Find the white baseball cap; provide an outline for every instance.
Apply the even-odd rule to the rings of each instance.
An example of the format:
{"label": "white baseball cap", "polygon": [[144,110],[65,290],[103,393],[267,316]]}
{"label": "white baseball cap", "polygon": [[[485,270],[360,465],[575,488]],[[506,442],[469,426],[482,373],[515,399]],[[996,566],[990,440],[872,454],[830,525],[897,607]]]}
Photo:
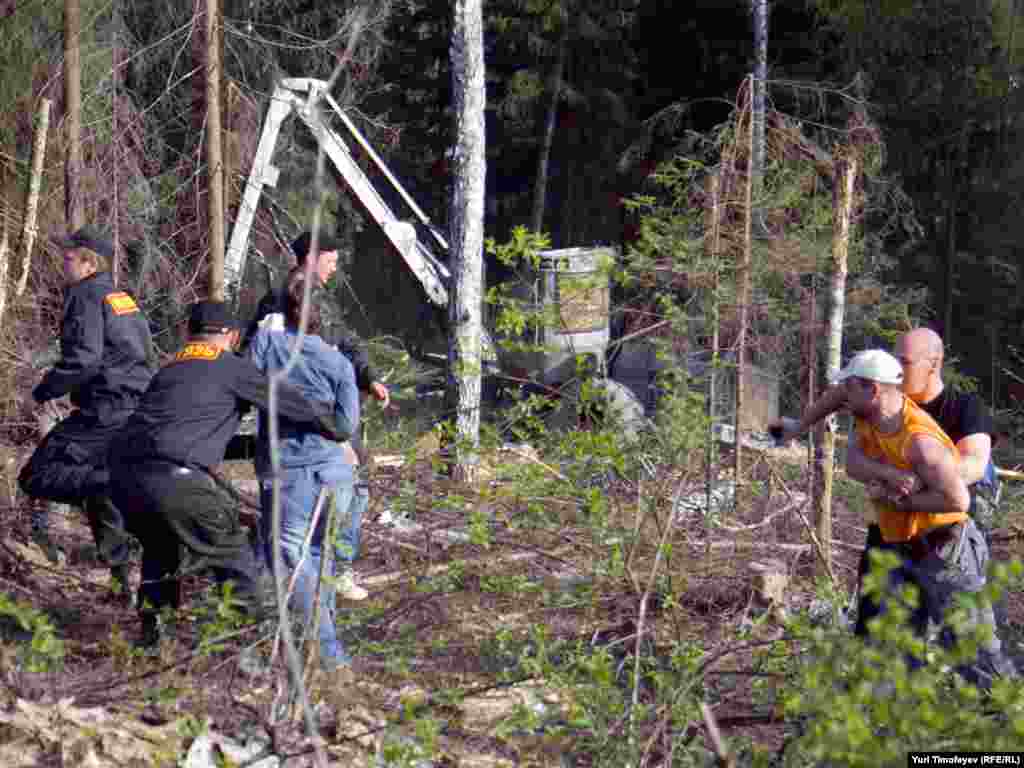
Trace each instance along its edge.
{"label": "white baseball cap", "polygon": [[861,378],[887,384],[903,384],[903,371],[901,363],[892,355],[884,350],[873,349],[860,352],[853,357],[849,362],[836,376],[836,381],[841,382],[852,377]]}

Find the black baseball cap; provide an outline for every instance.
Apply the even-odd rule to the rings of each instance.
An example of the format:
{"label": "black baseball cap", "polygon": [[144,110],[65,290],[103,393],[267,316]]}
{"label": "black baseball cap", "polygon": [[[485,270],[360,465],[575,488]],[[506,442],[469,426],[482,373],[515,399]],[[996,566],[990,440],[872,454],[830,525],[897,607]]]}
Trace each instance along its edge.
{"label": "black baseball cap", "polygon": [[114,250],[112,242],[98,230],[90,226],[85,226],[63,237],[55,237],[51,240],[59,247],[63,249],[86,248],[109,259],[113,258]]}
{"label": "black baseball cap", "polygon": [[[291,247],[299,264],[303,264],[308,256],[312,243],[312,232],[306,231],[301,234],[292,242]],[[318,238],[318,252],[323,253],[338,250],[341,244],[338,239],[322,231],[321,231]]]}
{"label": "black baseball cap", "polygon": [[196,334],[201,333],[221,333],[240,328],[240,324],[234,313],[225,302],[213,300],[204,300],[193,304],[190,311],[188,328],[190,333]]}

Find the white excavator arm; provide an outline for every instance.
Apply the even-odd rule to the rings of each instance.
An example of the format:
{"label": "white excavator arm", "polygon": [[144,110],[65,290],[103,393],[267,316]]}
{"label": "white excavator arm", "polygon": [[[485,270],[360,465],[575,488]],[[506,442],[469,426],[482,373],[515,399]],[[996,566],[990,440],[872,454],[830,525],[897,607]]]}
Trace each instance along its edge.
{"label": "white excavator arm", "polygon": [[324,81],[307,78],[289,78],[281,81],[275,90],[266,115],[261,136],[236,219],[225,260],[225,282],[230,295],[237,295],[237,289],[244,273],[250,231],[264,186],[275,187],[280,171],[271,163],[282,124],[293,113],[307,125],[328,158],[374,220],[381,228],[422,285],[430,301],[441,307],[447,307],[449,270],[435,255],[430,245],[419,238],[413,223],[397,219],[391,208],[353,157],[349,145],[329,123],[322,104],[333,111],[347,131],[349,138],[359,145],[397,192],[423,226],[442,253],[448,253],[448,243],[394,176],[355,125],[330,95]]}

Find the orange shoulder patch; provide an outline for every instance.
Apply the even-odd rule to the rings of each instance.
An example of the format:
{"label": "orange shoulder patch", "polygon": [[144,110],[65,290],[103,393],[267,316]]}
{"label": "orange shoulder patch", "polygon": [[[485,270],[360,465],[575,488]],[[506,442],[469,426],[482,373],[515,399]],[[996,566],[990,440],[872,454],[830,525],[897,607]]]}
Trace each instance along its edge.
{"label": "orange shoulder patch", "polygon": [[199,342],[194,342],[186,345],[175,357],[175,361],[196,360],[205,360],[209,361],[216,360],[220,355],[222,350],[210,344]]}
{"label": "orange shoulder patch", "polygon": [[110,306],[115,315],[123,315],[138,312],[139,308],[134,299],[128,294],[124,292],[118,291],[106,295],[105,299],[106,303]]}

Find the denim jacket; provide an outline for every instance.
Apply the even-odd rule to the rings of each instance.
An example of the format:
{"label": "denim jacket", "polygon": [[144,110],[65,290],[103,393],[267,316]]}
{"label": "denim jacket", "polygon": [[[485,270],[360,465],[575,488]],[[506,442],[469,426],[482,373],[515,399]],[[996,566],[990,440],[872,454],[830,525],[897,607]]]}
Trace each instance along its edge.
{"label": "denim jacket", "polygon": [[[359,396],[352,364],[337,348],[326,344],[320,336],[306,334],[303,338],[301,351],[286,380],[310,401],[333,404],[334,417],[339,430],[355,434],[358,429],[360,414]],[[278,431],[281,466],[286,469],[342,461],[342,451],[338,444],[281,417]],[[295,330],[268,323],[259,328],[249,347],[249,357],[262,371],[269,375],[284,368],[299,336]],[[269,475],[271,471],[267,414],[261,411],[259,422],[259,436],[255,461],[257,473],[261,476]]]}

